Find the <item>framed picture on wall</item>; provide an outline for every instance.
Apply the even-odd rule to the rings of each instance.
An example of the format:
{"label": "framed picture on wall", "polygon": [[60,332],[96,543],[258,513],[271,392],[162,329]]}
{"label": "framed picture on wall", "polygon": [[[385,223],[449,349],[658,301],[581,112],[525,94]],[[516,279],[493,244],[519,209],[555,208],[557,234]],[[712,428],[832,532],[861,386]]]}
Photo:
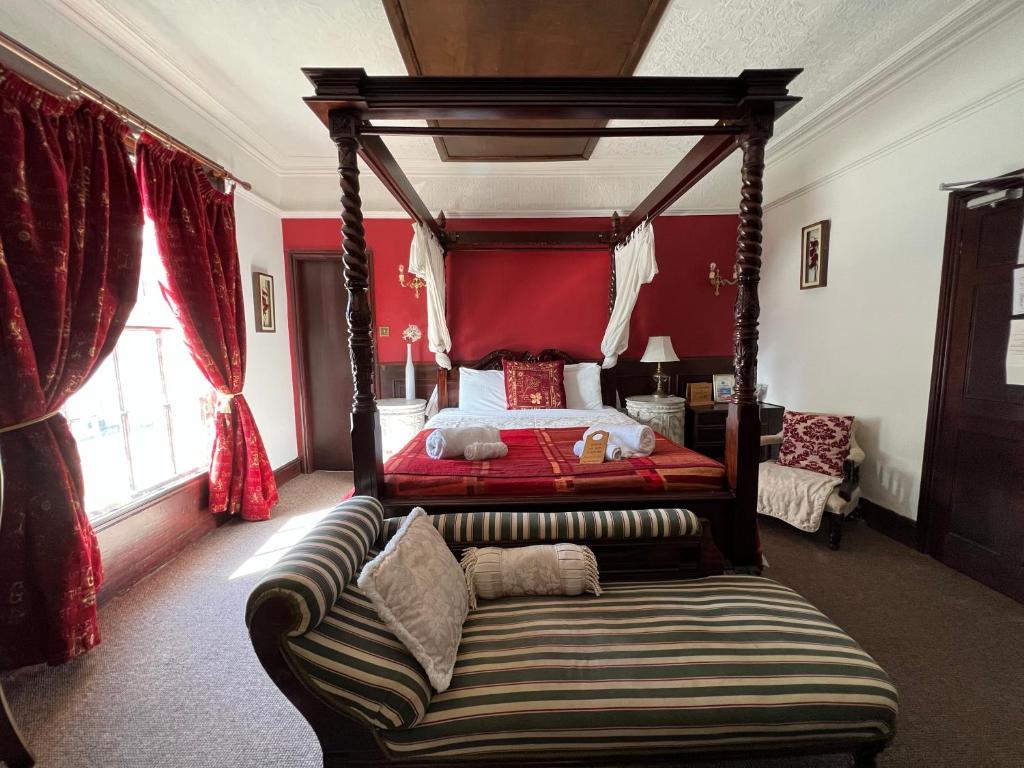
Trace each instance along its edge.
{"label": "framed picture on wall", "polygon": [[253,278],[254,306],[257,332],[276,332],[276,315],[274,297],[274,279],[272,275],[254,271]]}
{"label": "framed picture on wall", "polygon": [[735,385],[735,374],[713,374],[713,389],[714,401],[717,403],[729,402],[732,398]]}
{"label": "framed picture on wall", "polygon": [[804,227],[801,232],[801,257],[800,290],[827,286],[827,275],[830,220],[824,220]]}

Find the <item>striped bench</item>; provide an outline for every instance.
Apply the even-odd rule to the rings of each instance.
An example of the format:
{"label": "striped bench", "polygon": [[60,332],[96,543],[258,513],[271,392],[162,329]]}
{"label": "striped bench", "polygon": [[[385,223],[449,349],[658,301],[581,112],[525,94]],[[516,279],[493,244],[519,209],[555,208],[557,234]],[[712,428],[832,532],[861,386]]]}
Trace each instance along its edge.
{"label": "striped bench", "polygon": [[[434,694],[424,671],[378,616],[354,582],[358,570],[388,537],[389,525],[377,500],[358,496],[339,505],[267,572],[250,597],[247,616],[256,653],[272,678],[312,724],[324,749],[325,765],[490,763],[496,760],[542,764],[561,758],[643,764],[651,755],[717,755],[855,751],[864,766],[894,733],[897,693],[884,671],[843,631],[792,590],[760,576],[730,576],[606,584],[603,596],[508,598],[482,602],[465,623],[451,688]],[[476,536],[506,537],[509,524],[536,536],[550,536],[550,519],[535,517],[514,522],[501,516],[479,526],[460,515],[435,515],[435,525],[446,535],[474,543]],[[573,522],[587,532],[625,532],[619,513],[589,513]],[[683,530],[687,515],[642,516],[638,531]]]}

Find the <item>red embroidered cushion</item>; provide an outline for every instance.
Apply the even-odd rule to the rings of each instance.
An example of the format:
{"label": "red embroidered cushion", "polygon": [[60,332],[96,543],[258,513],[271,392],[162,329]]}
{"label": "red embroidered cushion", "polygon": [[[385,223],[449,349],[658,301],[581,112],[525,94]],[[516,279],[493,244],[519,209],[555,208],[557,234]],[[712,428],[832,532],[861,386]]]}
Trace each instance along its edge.
{"label": "red embroidered cushion", "polygon": [[566,400],[563,381],[564,363],[560,361],[531,363],[503,360],[506,396],[509,409],[541,409],[564,408]]}
{"label": "red embroidered cushion", "polygon": [[843,464],[848,455],[854,417],[786,411],[783,418],[783,438],[777,461],[777,465],[795,467],[833,476],[842,476]]}

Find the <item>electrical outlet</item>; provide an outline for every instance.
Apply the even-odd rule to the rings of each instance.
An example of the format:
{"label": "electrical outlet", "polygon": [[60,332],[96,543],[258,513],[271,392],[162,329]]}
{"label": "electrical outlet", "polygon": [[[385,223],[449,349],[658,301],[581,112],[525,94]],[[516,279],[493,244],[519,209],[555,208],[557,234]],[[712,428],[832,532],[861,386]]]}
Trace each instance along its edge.
{"label": "electrical outlet", "polygon": [[381,326],[379,329],[379,336],[383,338],[390,336],[390,326]]}

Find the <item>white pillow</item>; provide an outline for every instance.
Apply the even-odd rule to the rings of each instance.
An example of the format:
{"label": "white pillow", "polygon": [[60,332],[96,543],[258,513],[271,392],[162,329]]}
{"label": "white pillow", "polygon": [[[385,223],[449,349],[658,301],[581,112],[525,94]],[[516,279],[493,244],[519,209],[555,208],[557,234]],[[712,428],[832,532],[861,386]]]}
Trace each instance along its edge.
{"label": "white pillow", "polygon": [[417,507],[403,522],[398,531],[381,553],[364,567],[358,579],[358,586],[369,598],[381,619],[403,643],[422,666],[436,692],[442,692],[449,687],[464,623],[468,613],[467,587],[462,568],[435,527],[431,524],[422,508]]}
{"label": "white pillow", "polygon": [[563,380],[566,396],[566,409],[598,410],[604,407],[601,389],[600,366],[596,363],[581,363],[564,366]]}
{"label": "white pillow", "polygon": [[508,410],[505,386],[504,372],[500,370],[478,370],[461,367],[459,371],[459,409],[474,411],[491,410]]}

